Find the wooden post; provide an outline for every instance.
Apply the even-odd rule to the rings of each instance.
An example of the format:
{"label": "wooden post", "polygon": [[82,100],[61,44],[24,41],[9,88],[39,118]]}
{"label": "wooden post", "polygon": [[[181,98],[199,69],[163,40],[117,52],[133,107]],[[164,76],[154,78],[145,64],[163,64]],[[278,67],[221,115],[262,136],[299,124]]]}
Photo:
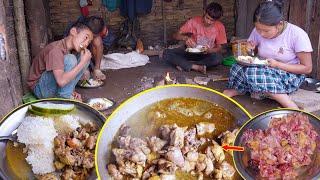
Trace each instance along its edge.
{"label": "wooden post", "polygon": [[26,0],[28,1],[23,1],[25,2],[26,16],[27,23],[29,31],[31,52],[31,57],[34,58],[40,51],[43,48],[47,45],[48,41],[49,20],[47,11],[49,11],[45,9],[44,1],[46,0]]}
{"label": "wooden post", "polygon": [[207,0],[203,0],[203,10],[205,11],[206,8],[208,4]]}
{"label": "wooden post", "polygon": [[306,22],[304,28],[305,26],[305,30],[309,35],[310,31],[311,21],[313,6],[314,0],[307,0],[306,13],[306,20],[305,20]]}
{"label": "wooden post", "polygon": [[253,28],[254,28],[253,19],[254,12],[256,8],[260,2],[259,0],[237,0],[236,3],[236,14],[235,12],[236,20],[236,36],[242,38],[248,38]]}
{"label": "wooden post", "polygon": [[247,0],[236,0],[235,16],[236,26],[236,36],[242,38],[246,38],[246,33],[247,15]]}
{"label": "wooden post", "polygon": [[320,7],[320,0],[315,0],[313,4],[313,8],[311,12],[310,25],[310,31],[309,36],[312,44],[313,50],[314,50],[312,54],[313,64],[313,69],[312,76],[317,79],[320,79],[320,9],[317,7]]}
{"label": "wooden post", "polygon": [[164,4],[163,0],[161,0],[161,11],[163,22],[163,41],[165,48],[167,45],[167,29],[166,16],[164,12]]}
{"label": "wooden post", "polygon": [[246,33],[247,37],[246,37],[247,39],[250,35],[254,27],[253,18],[255,10],[259,4],[260,2],[260,0],[249,0],[247,5],[247,15],[246,28],[247,26]]}
{"label": "wooden post", "polygon": [[315,58],[314,56],[315,62],[313,64],[314,67],[313,68],[315,72],[314,71],[314,75],[316,79],[320,79],[320,61],[319,63],[320,59],[320,25],[319,27],[319,31],[318,29],[319,34],[318,43],[318,48],[316,52],[317,52],[317,56]]}
{"label": "wooden post", "polygon": [[24,8],[23,0],[13,0],[15,26],[18,51],[20,65],[20,69],[22,77],[21,79],[22,81],[23,92],[25,93],[28,92],[27,82],[27,78],[29,74],[30,62],[30,57],[28,43],[28,38],[26,30],[26,25],[25,21]]}
{"label": "wooden post", "polygon": [[292,0],[294,1],[290,1],[290,7],[289,18],[289,22],[298,26],[304,29],[304,30],[306,29],[305,24],[306,26],[307,15],[306,11],[307,11],[308,0]]}

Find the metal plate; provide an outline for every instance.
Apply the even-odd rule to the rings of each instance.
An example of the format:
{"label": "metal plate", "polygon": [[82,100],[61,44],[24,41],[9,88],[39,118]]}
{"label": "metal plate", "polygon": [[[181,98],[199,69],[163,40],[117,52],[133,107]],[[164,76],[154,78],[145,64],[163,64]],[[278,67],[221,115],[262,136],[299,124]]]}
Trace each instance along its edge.
{"label": "metal plate", "polygon": [[240,126],[246,122],[251,116],[245,112],[244,109],[236,105],[234,101],[230,98],[226,98],[222,96],[219,92],[215,92],[210,91],[211,89],[202,87],[200,86],[174,85],[172,86],[164,86],[152,89],[135,96],[131,98],[121,105],[121,108],[116,109],[111,115],[101,131],[99,136],[98,141],[96,152],[97,157],[96,162],[100,178],[103,179],[110,179],[110,175],[109,177],[106,166],[110,161],[111,145],[117,132],[121,125],[127,121],[130,117],[140,110],[147,106],[162,100],[173,98],[185,97],[186,98],[193,98],[203,100],[217,104],[224,108],[232,114],[236,119],[237,124]]}
{"label": "metal plate", "polygon": [[266,64],[257,64],[247,63],[242,61],[236,60],[237,63],[244,66],[255,67],[264,67],[268,65]]}
{"label": "metal plate", "polygon": [[205,52],[192,52],[186,51],[187,53],[195,55],[205,55]]}
{"label": "metal plate", "polygon": [[104,85],[104,81],[101,81],[101,84],[96,86],[84,86],[80,84],[83,82],[79,82],[77,85],[78,87],[88,89],[96,88],[101,87]]}
{"label": "metal plate", "polygon": [[311,78],[305,78],[305,80],[300,87],[302,89],[310,91],[319,92],[320,92],[320,80],[315,79]]}
{"label": "metal plate", "polygon": [[[115,102],[112,100],[105,98],[92,98],[88,100],[87,104],[95,109],[99,111],[103,111],[111,108],[115,105]],[[92,106],[95,102],[100,102],[101,104],[105,104],[105,107],[97,109]],[[110,106],[108,106],[108,103],[110,103]]]}
{"label": "metal plate", "polygon": [[[254,129],[252,130],[261,129],[267,129],[267,128],[272,117],[281,117],[286,115],[290,113],[295,113],[300,112],[308,116],[310,122],[318,133],[320,136],[320,120],[318,119],[314,116],[307,113],[296,110],[292,110],[280,109],[278,110],[270,111],[262,114],[249,121],[246,125],[242,127],[237,135],[237,136],[234,143],[236,146],[244,146],[244,144],[241,140],[241,138],[244,132],[249,129]],[[245,166],[244,157],[244,156],[248,156],[250,154],[244,154],[244,152],[234,152],[234,157],[235,165],[242,177],[247,180],[254,180],[257,174],[252,171]],[[313,166],[309,169],[308,173],[311,173],[307,176],[301,177],[296,177],[296,179],[303,180],[303,179],[308,180],[315,180],[320,178],[320,138],[318,138],[315,158]]]}
{"label": "metal plate", "polygon": [[186,52],[192,54],[205,54],[205,51],[195,52],[191,52],[187,50],[190,48],[186,48],[185,51]]}
{"label": "metal plate", "polygon": [[[105,121],[105,117],[100,113],[86,104],[79,102],[70,100],[58,99],[49,99],[47,100],[41,100],[23,105],[15,109],[2,119],[0,123],[0,136],[6,136],[11,134],[21,123],[24,119],[28,110],[28,107],[32,104],[39,102],[47,102],[63,104],[65,103],[68,104],[74,104],[77,110],[75,114],[81,117],[81,118],[85,118],[96,122],[98,126],[102,127]],[[6,156],[5,152],[6,144],[5,142],[0,142],[0,150],[1,154],[0,161],[0,179],[11,179],[6,168]],[[93,170],[90,179],[96,179],[96,175],[95,170]]]}

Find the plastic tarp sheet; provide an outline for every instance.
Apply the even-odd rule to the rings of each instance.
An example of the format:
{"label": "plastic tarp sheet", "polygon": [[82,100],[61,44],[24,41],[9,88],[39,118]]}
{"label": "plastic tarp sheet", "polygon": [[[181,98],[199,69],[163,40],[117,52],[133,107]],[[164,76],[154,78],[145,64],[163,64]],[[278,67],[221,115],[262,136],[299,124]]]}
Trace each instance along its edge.
{"label": "plastic tarp sheet", "polygon": [[133,51],[131,52],[126,54],[120,53],[114,53],[106,55],[105,54],[103,58],[100,67],[102,70],[111,69],[117,69],[130,68],[134,67],[143,66],[149,63],[149,57],[145,55],[139,53],[135,51]]}

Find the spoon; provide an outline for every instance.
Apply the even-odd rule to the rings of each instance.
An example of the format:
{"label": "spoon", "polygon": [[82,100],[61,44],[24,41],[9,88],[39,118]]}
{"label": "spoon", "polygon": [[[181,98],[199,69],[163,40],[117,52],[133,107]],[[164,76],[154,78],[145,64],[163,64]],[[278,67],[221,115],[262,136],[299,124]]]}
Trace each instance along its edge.
{"label": "spoon", "polygon": [[255,56],[254,50],[252,49],[249,50],[249,55],[253,57]]}
{"label": "spoon", "polygon": [[7,140],[14,142],[18,142],[17,129],[15,130],[10,134],[12,135],[6,136],[0,136],[0,141],[9,141]]}

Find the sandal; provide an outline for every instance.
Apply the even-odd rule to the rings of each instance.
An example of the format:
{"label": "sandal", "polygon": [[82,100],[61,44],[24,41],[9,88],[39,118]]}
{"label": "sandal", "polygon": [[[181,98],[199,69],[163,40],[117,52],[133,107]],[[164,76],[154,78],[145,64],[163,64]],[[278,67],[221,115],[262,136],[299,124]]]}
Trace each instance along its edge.
{"label": "sandal", "polygon": [[103,80],[107,79],[106,78],[105,74],[99,69],[94,69],[93,73],[93,77],[96,79]]}

